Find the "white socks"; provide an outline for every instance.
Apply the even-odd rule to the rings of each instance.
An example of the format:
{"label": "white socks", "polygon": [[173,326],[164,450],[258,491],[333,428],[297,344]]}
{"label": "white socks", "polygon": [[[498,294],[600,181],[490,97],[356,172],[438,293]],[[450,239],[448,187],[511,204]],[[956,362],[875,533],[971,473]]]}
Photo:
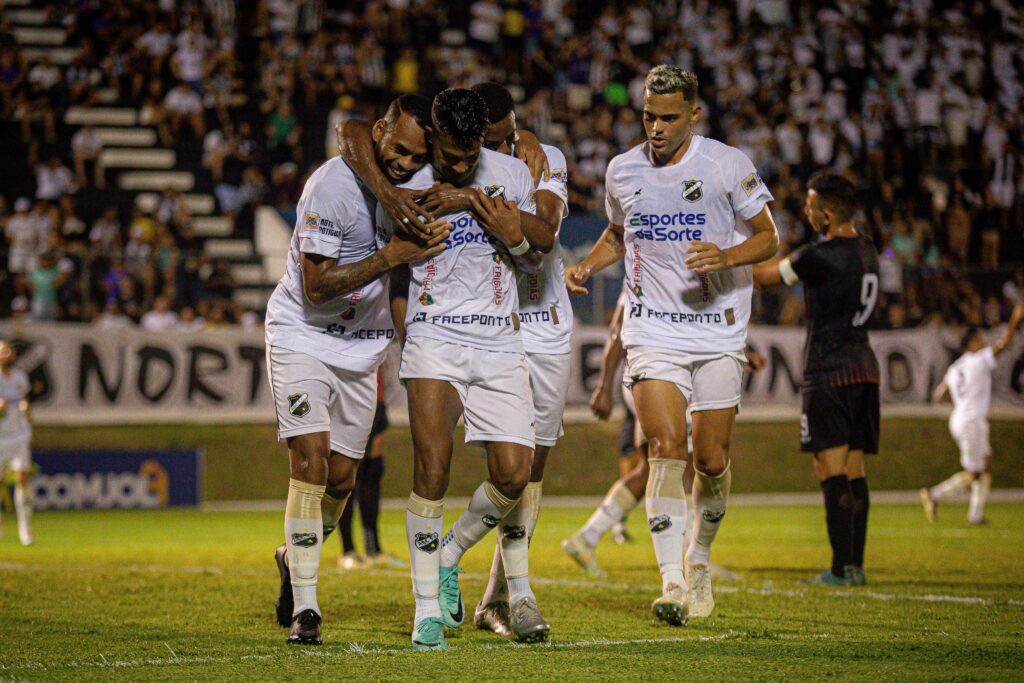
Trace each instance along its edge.
{"label": "white socks", "polygon": [[542,482],[530,482],[519,501],[512,510],[500,524],[499,545],[505,576],[507,580],[510,606],[525,598],[535,598],[529,583],[528,573],[528,553],[530,540],[534,532],[539,514]]}
{"label": "white socks", "polygon": [[929,493],[932,499],[938,501],[967,492],[971,487],[972,479],[972,475],[968,472],[964,470],[956,473],[951,477],[930,489]]}
{"label": "white socks", "polygon": [[586,543],[593,548],[597,546],[600,540],[615,524],[623,521],[628,513],[638,504],[638,500],[621,481],[616,481],[614,485],[610,488],[604,499],[582,528],[579,533]]}
{"label": "white socks", "polygon": [[18,524],[20,538],[22,543],[27,545],[32,542],[31,522],[33,509],[29,484],[22,485],[17,483],[14,488],[14,503]]}
{"label": "white socks", "polygon": [[285,535],[294,601],[293,616],[306,609],[312,609],[320,613],[316,594],[318,570],[321,558],[323,531],[321,503],[326,487],[307,483],[290,478],[285,519]]}
{"label": "white socks", "polygon": [[970,500],[968,512],[968,521],[973,524],[977,524],[982,522],[984,518],[984,508],[991,486],[991,474],[986,472],[981,474],[978,479],[972,482]]}
{"label": "white socks", "polygon": [[321,512],[323,527],[323,536],[326,540],[336,527],[342,515],[350,495],[347,495],[342,498],[337,498],[325,493],[322,499],[321,506]]}
{"label": "white socks", "polygon": [[682,480],[686,465],[684,460],[650,458],[650,470],[646,493],[646,507],[651,535],[663,583],[663,590],[667,590],[670,583],[682,587],[686,586],[683,571],[683,549],[687,538],[686,519],[686,503]]}
{"label": "white socks", "polygon": [[458,519],[443,539],[440,560],[440,566],[450,567],[458,564],[466,550],[474,546],[491,530],[498,526],[499,522],[512,510],[517,501],[504,497],[489,481],[485,481],[474,493],[467,509]]}
{"label": "white socks", "polygon": [[440,557],[441,535],[443,528],[443,510],[444,500],[434,501],[427,500],[412,493],[407,504],[406,521],[407,537],[410,555],[411,572],[415,605],[415,624],[429,617],[442,618],[438,599],[440,578]]}
{"label": "white socks", "polygon": [[690,564],[708,564],[710,560],[710,549],[725,514],[728,495],[731,487],[731,462],[720,475],[713,477],[696,470],[692,491],[694,510],[693,536],[686,554],[686,561]]}

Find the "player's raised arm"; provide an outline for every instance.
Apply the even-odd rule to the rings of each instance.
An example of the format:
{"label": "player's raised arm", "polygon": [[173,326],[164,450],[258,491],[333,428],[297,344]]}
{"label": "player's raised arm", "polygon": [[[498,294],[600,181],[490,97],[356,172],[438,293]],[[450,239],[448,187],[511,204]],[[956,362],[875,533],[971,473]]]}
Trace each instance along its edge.
{"label": "player's raised arm", "polygon": [[357,262],[337,264],[336,259],[313,253],[304,253],[301,264],[304,296],[312,305],[321,305],[361,287],[376,279],[396,266],[423,260],[443,251],[445,247],[444,241],[450,233],[450,225],[442,220],[425,225],[430,231],[438,231],[425,241],[405,237],[397,233],[388,244],[370,256]]}
{"label": "player's raised arm", "polygon": [[516,131],[515,138],[514,155],[528,166],[532,178],[535,185],[548,178],[550,171],[549,162],[539,140],[532,132],[520,129]]}
{"label": "player's raised arm", "polygon": [[1017,329],[1024,318],[1024,299],[1015,305],[1010,317],[1007,327],[999,338],[992,346],[992,352],[994,356],[998,356],[1010,346],[1015,336]]}

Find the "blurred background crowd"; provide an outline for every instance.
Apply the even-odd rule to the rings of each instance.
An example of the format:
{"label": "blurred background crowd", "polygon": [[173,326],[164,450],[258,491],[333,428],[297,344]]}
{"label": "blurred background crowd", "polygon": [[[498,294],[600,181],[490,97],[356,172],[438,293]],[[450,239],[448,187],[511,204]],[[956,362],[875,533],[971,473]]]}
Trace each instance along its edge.
{"label": "blurred background crowd", "polygon": [[[896,328],[932,323],[997,325],[1024,290],[1024,11],[1012,0],[888,0],[820,2],[804,0],[652,0],[646,3],[564,0],[388,1],[268,0],[75,0],[31,5],[44,13],[45,25],[61,29],[74,56],[58,65],[45,50],[26,50],[6,11],[0,21],[0,169],[8,179],[0,189],[0,224],[6,237],[0,315],[186,330],[229,324],[258,325],[260,311],[237,301],[235,272],[230,261],[207,253],[184,192],[168,187],[143,204],[103,164],[105,140],[94,125],[77,125],[68,112],[99,106],[137,109],[138,125],[152,130],[158,147],[174,150],[178,166],[194,171],[194,192],[209,193],[232,238],[252,239],[255,208],[267,204],[292,213],[306,176],[335,151],[333,126],[349,118],[373,119],[396,93],[425,93],[491,79],[508,85],[516,97],[519,124],[566,152],[573,216],[592,214],[598,231],[603,213],[603,177],[609,159],[641,141],[642,78],[652,65],[671,62],[698,73],[703,119],[698,131],[741,148],[751,157],[776,199],[772,209],[786,252],[812,238],[803,216],[803,183],[816,169],[837,168],[860,187],[863,209],[857,224],[874,238],[882,257],[882,292],[874,326]],[[756,321],[798,325],[804,310],[799,290],[754,295]]]}

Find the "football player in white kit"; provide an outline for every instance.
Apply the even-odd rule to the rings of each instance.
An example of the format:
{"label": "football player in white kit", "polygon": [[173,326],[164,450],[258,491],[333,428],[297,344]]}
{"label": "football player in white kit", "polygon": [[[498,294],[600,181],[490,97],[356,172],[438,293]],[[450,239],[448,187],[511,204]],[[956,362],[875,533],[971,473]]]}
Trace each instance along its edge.
{"label": "football player in white kit", "polygon": [[[591,275],[624,257],[629,301],[622,337],[627,356],[624,383],[632,390],[640,426],[650,441],[649,475],[645,498],[648,517],[664,591],[651,607],[655,617],[672,625],[683,625],[688,615],[707,617],[714,607],[709,568],[710,547],[724,515],[731,480],[728,447],[736,411],[740,402],[743,357],[752,291],[750,264],[772,258],[778,247],[778,234],[766,204],[773,199],[748,158],[741,151],[691,132],[700,115],[695,74],[664,64],[651,70],[645,82],[643,119],[648,141],[611,160],[606,175],[606,207],[610,225],[585,260],[566,269],[566,283],[571,295],[585,293],[584,283]],[[683,559],[687,535],[683,481],[687,452],[686,408],[691,411],[695,470],[693,537]],[[737,218],[752,231],[749,239],[737,232]]]}
{"label": "football player in white kit", "polygon": [[936,486],[919,490],[926,517],[931,522],[935,522],[937,501],[971,490],[967,519],[969,525],[985,524],[984,508],[991,485],[991,452],[988,417],[992,387],[992,374],[997,364],[997,357],[1009,347],[1024,316],[1024,301],[1019,301],[1013,309],[1007,327],[994,344],[987,347],[977,329],[972,328],[965,334],[962,344],[963,353],[948,369],[943,380],[933,391],[933,401],[938,402],[949,396],[954,406],[949,422],[950,432],[959,449],[962,470]]}
{"label": "football player in white kit", "polygon": [[[388,270],[398,265],[427,258],[443,250],[448,226],[439,221],[428,227],[434,234],[426,243],[397,235],[382,246],[374,224],[375,201],[340,157],[324,163],[307,181],[297,207],[297,219],[285,273],[268,302],[266,325],[267,361],[281,439],[287,441],[291,474],[285,517],[285,544],[275,553],[283,581],[276,614],[280,623],[291,626],[288,643],[321,644],[321,614],[315,593],[323,539],[336,525],[352,490],[357,466],[364,454],[376,407],[376,371],[395,332],[388,306]],[[425,162],[427,149],[424,134],[427,108],[414,96],[396,98],[379,124],[377,161],[394,183],[406,179]]]}
{"label": "football player in white kit", "polygon": [[30,389],[29,378],[23,370],[14,367],[16,353],[13,346],[7,341],[0,341],[0,476],[7,466],[13,470],[15,478],[15,492],[14,499],[20,542],[27,547],[34,542],[31,522],[32,512],[31,490],[29,484],[31,461],[30,445],[32,433],[29,417],[29,405],[28,396]]}
{"label": "football player in white kit", "polygon": [[[546,229],[533,214],[534,188],[528,167],[516,158],[481,148],[488,125],[486,104],[476,92],[449,88],[435,98],[432,111],[431,164],[402,186],[416,191],[431,188],[437,180],[459,188],[473,187],[472,212],[460,211],[444,217],[453,226],[444,253],[412,265],[400,378],[406,383],[415,457],[414,482],[406,517],[415,603],[413,647],[418,650],[446,649],[443,627],[456,628],[463,624],[465,612],[458,579],[462,554],[497,527],[509,583],[512,633],[523,642],[545,640],[550,629],[540,613],[528,579],[528,509],[518,503],[529,480],[534,442],[533,406],[520,327],[515,273],[511,257],[529,257],[532,242],[545,240]],[[442,539],[443,509],[453,446],[453,431],[460,416],[465,419],[466,441],[486,448],[490,476],[474,493],[468,508]]]}
{"label": "football player in white kit", "polygon": [[[518,313],[533,398],[535,448],[529,480],[520,503],[528,514],[527,539],[532,538],[539,514],[543,475],[548,453],[562,434],[562,418],[569,388],[571,335],[573,326],[573,314],[564,282],[564,266],[557,236],[562,222],[568,211],[567,168],[565,157],[558,149],[549,145],[541,145],[549,170],[536,185],[536,212],[547,232],[532,246],[541,251],[539,273],[519,272],[518,277]],[[489,125],[483,141],[486,149],[512,156],[519,141],[513,98],[505,86],[486,81],[471,88],[487,103]],[[499,540],[494,555],[489,581],[483,596],[474,613],[476,627],[504,635],[512,635],[508,583]],[[434,187],[424,198],[423,207],[437,214],[469,209],[470,188],[457,188],[447,185]]]}

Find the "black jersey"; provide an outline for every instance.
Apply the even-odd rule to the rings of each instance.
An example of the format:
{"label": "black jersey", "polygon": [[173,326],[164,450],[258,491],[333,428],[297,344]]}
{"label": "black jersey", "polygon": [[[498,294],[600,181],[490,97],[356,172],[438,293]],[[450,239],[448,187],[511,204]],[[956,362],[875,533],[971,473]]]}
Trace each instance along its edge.
{"label": "black jersey", "polygon": [[868,339],[867,325],[874,311],[879,291],[879,267],[878,256],[871,241],[863,236],[852,238],[834,238],[798,249],[788,258],[793,270],[804,284],[808,331],[805,353],[804,383],[809,385],[825,383],[831,386],[879,382],[879,366]]}

